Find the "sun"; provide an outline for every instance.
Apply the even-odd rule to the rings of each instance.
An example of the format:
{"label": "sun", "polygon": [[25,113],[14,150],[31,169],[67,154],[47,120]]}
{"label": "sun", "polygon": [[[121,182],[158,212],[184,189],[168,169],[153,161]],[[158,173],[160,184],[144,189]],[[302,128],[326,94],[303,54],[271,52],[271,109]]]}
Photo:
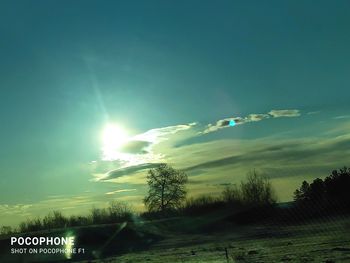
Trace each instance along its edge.
{"label": "sun", "polygon": [[125,130],[120,126],[116,124],[108,123],[110,124],[107,124],[103,131],[102,135],[103,147],[105,151],[115,151],[117,150],[128,141],[128,136]]}

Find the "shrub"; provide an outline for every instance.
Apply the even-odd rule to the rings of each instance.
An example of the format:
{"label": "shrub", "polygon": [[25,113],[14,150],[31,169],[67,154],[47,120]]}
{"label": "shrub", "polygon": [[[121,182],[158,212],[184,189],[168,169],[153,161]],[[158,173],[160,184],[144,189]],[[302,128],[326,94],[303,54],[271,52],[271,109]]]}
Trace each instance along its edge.
{"label": "shrub", "polygon": [[123,202],[121,202],[114,200],[109,203],[109,207],[108,208],[110,220],[115,221],[113,222],[128,221],[132,220],[133,215],[133,211],[131,207],[127,204]]}
{"label": "shrub", "polygon": [[0,235],[10,235],[15,232],[14,228],[13,230],[12,227],[8,226],[2,226],[0,229]]}
{"label": "shrub", "polygon": [[[18,232],[30,232],[44,230],[48,230],[56,228],[62,228],[80,226],[84,226],[94,224],[108,224],[129,221],[133,220],[133,211],[131,207],[125,203],[116,201],[112,201],[107,208],[92,208],[90,214],[86,216],[77,216],[73,215],[69,217],[64,216],[60,211],[52,211],[41,220],[40,218],[33,219],[29,219],[26,221],[19,224]],[[4,227],[0,230],[0,234],[10,233],[10,231],[15,231],[8,227]]]}
{"label": "shrub", "polygon": [[131,221],[133,216],[133,212],[131,207],[125,203],[117,201],[111,201],[108,207],[106,208],[93,208],[91,211],[90,217],[92,225],[93,224],[100,224],[115,223],[127,221]]}
{"label": "shrub", "polygon": [[247,174],[247,179],[245,182],[241,182],[241,197],[244,204],[250,206],[261,206],[272,205],[276,203],[276,196],[274,191],[268,178],[259,175],[255,170]]}
{"label": "shrub", "polygon": [[192,215],[196,215],[206,213],[217,209],[224,206],[224,202],[222,199],[218,198],[208,195],[203,195],[196,198],[191,197],[185,201],[185,203],[182,208],[182,212],[185,214]]}
{"label": "shrub", "polygon": [[241,204],[242,202],[242,192],[240,188],[236,185],[228,185],[230,186],[226,186],[222,193],[222,198],[225,203],[232,204]]}
{"label": "shrub", "polygon": [[109,219],[108,212],[108,210],[104,208],[95,208],[95,207],[91,209],[91,215],[90,213],[91,222],[92,224],[96,224],[111,223]]}
{"label": "shrub", "polygon": [[66,227],[68,226],[69,220],[65,216],[64,217],[60,211],[55,210],[55,211],[50,212],[48,215],[43,218],[42,223],[44,229],[50,229]]}
{"label": "shrub", "polygon": [[29,219],[25,222],[20,223],[19,227],[19,231],[22,232],[29,232],[38,231],[43,229],[43,225],[42,221],[38,218],[36,219]]}

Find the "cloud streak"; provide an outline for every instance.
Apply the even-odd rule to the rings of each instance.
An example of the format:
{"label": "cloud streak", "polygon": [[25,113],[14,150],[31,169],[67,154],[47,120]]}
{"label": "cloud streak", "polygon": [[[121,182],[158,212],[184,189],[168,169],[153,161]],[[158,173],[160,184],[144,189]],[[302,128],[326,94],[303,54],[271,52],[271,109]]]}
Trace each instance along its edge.
{"label": "cloud streak", "polygon": [[273,117],[275,118],[284,117],[299,117],[300,115],[300,111],[296,109],[287,110],[271,110],[268,114]]}
{"label": "cloud streak", "polygon": [[170,136],[182,131],[188,130],[196,125],[198,123],[193,123],[185,124],[170,126],[159,128],[152,129],[147,131],[144,133],[134,136],[133,140],[137,140],[149,142],[153,144],[155,144],[165,140],[168,140]]}
{"label": "cloud streak", "polygon": [[236,125],[241,125],[246,123],[262,121],[262,120],[271,118],[292,117],[299,117],[300,115],[300,111],[296,109],[289,109],[285,110],[272,110],[269,112],[265,114],[250,114],[245,117],[241,117],[237,116],[232,117],[219,120],[214,124],[208,124],[205,130],[199,133],[200,134],[205,134],[217,131],[224,128],[230,127],[230,121],[234,121],[235,126]]}
{"label": "cloud streak", "polygon": [[[228,166],[244,166],[242,167],[258,166],[257,163],[263,163],[263,167],[269,167],[276,166],[277,163],[287,166],[297,166],[301,164],[305,166],[315,163],[320,164],[320,160],[324,160],[324,165],[331,162],[333,167],[336,162],[340,166],[345,165],[346,160],[347,159],[341,156],[350,152],[350,136],[341,136],[334,138],[323,139],[317,138],[287,140],[272,142],[271,139],[263,138],[250,142],[256,146],[254,147],[249,147],[249,142],[247,141],[243,144],[248,146],[240,152],[226,157],[209,160],[184,168],[185,171],[189,172],[198,170],[218,168]],[[267,145],[262,143],[266,141],[270,143]],[[282,173],[278,177],[282,177],[286,174]]]}
{"label": "cloud streak", "polygon": [[145,163],[137,165],[131,166],[130,166],[114,170],[110,171],[106,174],[97,179],[99,181],[104,181],[113,179],[138,172],[147,169],[149,169],[157,167],[160,163]]}
{"label": "cloud streak", "polygon": [[109,192],[106,193],[106,195],[111,195],[119,193],[128,192],[136,191],[138,189],[132,188],[134,189],[122,189]]}

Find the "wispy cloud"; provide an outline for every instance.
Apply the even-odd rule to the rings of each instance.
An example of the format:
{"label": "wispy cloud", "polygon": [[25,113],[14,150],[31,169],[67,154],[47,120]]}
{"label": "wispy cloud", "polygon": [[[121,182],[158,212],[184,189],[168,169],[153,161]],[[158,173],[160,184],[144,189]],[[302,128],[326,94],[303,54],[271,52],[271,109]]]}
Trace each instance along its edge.
{"label": "wispy cloud", "polygon": [[161,143],[163,148],[174,140],[174,138],[179,138],[188,132],[196,126],[196,123],[189,123],[187,124],[182,124],[152,129],[140,134],[130,137],[126,143],[117,149],[113,149],[113,152],[108,152],[109,158],[107,159],[97,160],[90,163],[90,168],[94,177],[93,181],[103,181],[108,180],[154,167],[164,160],[164,155],[161,151],[154,149]]}
{"label": "wispy cloud", "polygon": [[307,115],[312,115],[321,113],[321,111],[310,111],[312,112],[307,112]]}
{"label": "wispy cloud", "polygon": [[124,192],[130,192],[138,190],[134,188],[132,189],[122,189],[109,192],[106,193],[106,195],[111,195]]}
{"label": "wispy cloud", "polygon": [[137,140],[151,142],[149,143],[155,144],[165,140],[168,140],[170,136],[175,134],[179,132],[187,130],[196,125],[196,123],[188,123],[190,124],[185,124],[170,126],[159,128],[152,129],[141,134],[134,136],[133,140]]}
{"label": "wispy cloud", "polygon": [[300,111],[296,109],[288,109],[286,110],[271,110],[268,114],[275,118],[284,117],[296,117],[300,116]]}
{"label": "wispy cloud", "polygon": [[232,117],[219,120],[214,124],[208,124],[206,128],[203,132],[200,132],[200,134],[205,134],[217,131],[224,128],[230,127],[230,123],[233,121],[234,125],[240,125],[251,122],[256,122],[261,121],[265,119],[271,118],[290,117],[296,117],[300,116],[300,111],[296,109],[289,109],[285,110],[272,110],[269,112],[265,114],[250,114],[245,117],[241,117],[237,116]]}
{"label": "wispy cloud", "polygon": [[[306,167],[313,164],[323,165],[331,163],[332,167],[336,164],[345,166],[346,158],[341,156],[350,152],[350,135],[344,135],[333,138],[307,138],[283,140],[278,140],[270,138],[261,138],[254,140],[243,140],[239,150],[227,156],[220,158],[215,158],[184,168],[184,170],[189,172],[198,170],[209,169],[228,166],[257,167],[278,167],[284,163],[286,167],[302,165]],[[227,140],[224,142],[228,145],[235,145],[234,141]],[[281,173],[276,177],[283,177],[286,173]],[[229,147],[222,149],[224,150],[229,149]]]}
{"label": "wispy cloud", "polygon": [[334,119],[346,119],[350,118],[350,115],[342,115],[334,117]]}
{"label": "wispy cloud", "polygon": [[149,152],[148,147],[150,147],[152,143],[148,141],[134,140],[130,140],[132,141],[129,141],[121,147],[120,151],[125,153],[138,154],[145,154]]}
{"label": "wispy cloud", "polygon": [[160,164],[158,163],[142,163],[144,164],[140,164],[126,167],[110,171],[96,179],[99,181],[103,181],[112,179],[116,178],[141,171],[146,169],[150,169],[158,166]]}
{"label": "wispy cloud", "polygon": [[15,215],[22,214],[20,215],[27,213],[28,209],[33,206],[30,204],[19,204],[11,205],[7,204],[3,204],[1,205],[0,206],[0,214],[3,215]]}

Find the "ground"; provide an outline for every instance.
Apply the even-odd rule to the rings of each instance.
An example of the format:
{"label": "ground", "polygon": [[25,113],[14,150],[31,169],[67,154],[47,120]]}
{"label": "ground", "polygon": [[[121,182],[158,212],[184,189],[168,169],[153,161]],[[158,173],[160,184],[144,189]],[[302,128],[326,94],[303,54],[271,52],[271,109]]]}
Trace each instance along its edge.
{"label": "ground", "polygon": [[61,236],[68,232],[73,233],[77,238],[78,246],[85,248],[86,253],[73,256],[70,260],[64,254],[52,255],[14,255],[9,252],[11,248],[8,236],[0,239],[0,262],[67,262],[94,263],[105,262],[126,263],[143,262],[166,263],[187,262],[191,263],[220,262],[226,263],[241,262],[322,262],[326,263],[339,262],[350,262],[350,216],[329,217],[315,220],[304,221],[298,224],[294,223],[284,224],[279,221],[274,223],[273,220],[264,224],[253,224],[245,225],[234,223],[223,214],[216,214],[193,217],[179,217],[157,220],[143,221],[139,218],[132,223],[87,226],[68,229],[60,229],[31,233],[26,235],[39,236]]}
{"label": "ground", "polygon": [[175,234],[170,232],[166,234],[164,239],[155,243],[146,250],[121,255],[116,257],[112,257],[101,260],[85,261],[86,262],[116,262],[120,263],[135,262],[166,262],[170,263],[175,262],[280,262],[350,262],[350,222],[349,218],[341,217],[329,218],[297,225],[261,225],[239,226],[235,225],[227,228],[219,233],[195,234]]}

